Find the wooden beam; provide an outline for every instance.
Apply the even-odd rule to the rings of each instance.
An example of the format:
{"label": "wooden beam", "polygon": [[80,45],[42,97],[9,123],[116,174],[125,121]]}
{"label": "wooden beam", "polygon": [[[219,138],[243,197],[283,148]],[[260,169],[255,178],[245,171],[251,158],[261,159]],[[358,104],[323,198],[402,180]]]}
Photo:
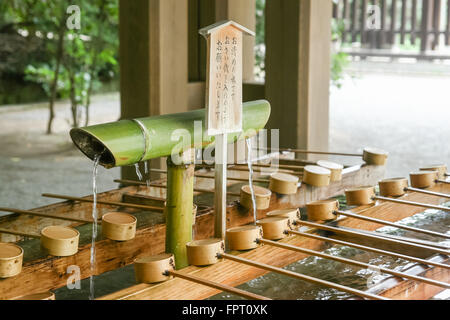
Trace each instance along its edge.
{"label": "wooden beam", "polygon": [[[255,30],[256,24],[256,18],[255,13],[256,7],[255,0],[189,0],[190,10],[198,9],[197,21],[189,20],[189,40],[190,44],[189,61],[190,68],[189,77],[189,81],[204,81],[206,78],[206,48],[205,41],[198,36],[198,30],[209,25],[222,20],[232,20],[240,24],[253,31]],[[243,50],[243,82],[253,81],[254,77],[253,73],[254,63],[254,51],[255,39],[252,37],[244,37]],[[190,13],[190,16],[194,17],[194,13]]]}
{"label": "wooden beam", "polygon": [[[134,1],[120,0],[119,4],[120,48],[121,118],[131,119],[139,117],[149,116],[188,111],[188,88],[187,84],[188,76],[188,11],[187,0],[138,0]],[[122,178],[128,178],[135,176],[134,168],[125,166],[122,170]],[[153,162],[153,167],[164,167],[163,160],[157,160]]]}
{"label": "wooden beam", "polygon": [[421,34],[420,36],[421,40],[420,49],[422,53],[424,53],[431,49],[432,45],[432,40],[429,32],[432,28],[432,20],[433,14],[434,0],[428,0],[426,1],[422,1],[422,11]]}
{"label": "wooden beam", "polygon": [[[256,5],[255,0],[216,0],[216,21],[225,20],[232,20],[240,24],[253,31],[255,31],[256,25]],[[255,57],[254,53],[255,39],[254,37],[244,37],[243,42],[243,75],[242,80],[245,82],[254,81],[254,69]]]}
{"label": "wooden beam", "polygon": [[294,148],[315,149],[328,150],[329,114],[330,47],[331,39],[331,1],[325,0],[267,0],[266,7],[266,97],[272,104],[272,113],[268,127],[280,129],[280,146],[288,146]]}

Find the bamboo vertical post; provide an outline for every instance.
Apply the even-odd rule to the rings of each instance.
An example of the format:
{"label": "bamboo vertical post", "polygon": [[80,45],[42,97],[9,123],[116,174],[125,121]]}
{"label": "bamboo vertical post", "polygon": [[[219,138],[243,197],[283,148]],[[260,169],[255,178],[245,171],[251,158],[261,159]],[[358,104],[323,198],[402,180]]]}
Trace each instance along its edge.
{"label": "bamboo vertical post", "polygon": [[188,266],[188,261],[187,257],[186,244],[192,240],[192,221],[193,217],[192,212],[193,202],[194,164],[174,164],[170,156],[167,160],[167,197],[165,213],[166,217],[166,252],[174,254],[176,263],[176,270]]}

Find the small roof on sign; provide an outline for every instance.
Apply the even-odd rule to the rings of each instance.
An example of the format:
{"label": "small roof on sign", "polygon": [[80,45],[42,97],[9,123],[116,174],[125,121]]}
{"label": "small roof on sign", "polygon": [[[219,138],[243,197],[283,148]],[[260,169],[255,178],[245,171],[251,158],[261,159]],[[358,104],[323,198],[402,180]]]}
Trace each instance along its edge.
{"label": "small roof on sign", "polygon": [[249,35],[254,36],[256,36],[254,32],[235,22],[231,20],[223,20],[225,21],[220,21],[208,26],[201,29],[199,31],[200,34],[205,37],[210,34],[223,28],[227,26],[232,26],[241,31]]}

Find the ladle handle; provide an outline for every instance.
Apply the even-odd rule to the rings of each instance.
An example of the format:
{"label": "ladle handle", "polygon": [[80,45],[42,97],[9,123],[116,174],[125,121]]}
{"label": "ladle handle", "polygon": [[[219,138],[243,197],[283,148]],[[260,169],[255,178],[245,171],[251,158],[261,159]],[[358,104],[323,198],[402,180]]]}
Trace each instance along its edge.
{"label": "ladle handle", "polygon": [[0,233],[10,234],[15,235],[27,237],[36,238],[40,238],[40,235],[23,232],[11,230],[0,228]]}
{"label": "ladle handle", "polygon": [[93,221],[94,220],[79,218],[64,216],[57,215],[45,213],[26,210],[22,210],[13,208],[10,208],[0,207],[0,211],[9,212],[13,213],[24,214],[41,217],[57,219],[63,220],[70,221],[85,223],[92,223]]}
{"label": "ladle handle", "polygon": [[350,212],[337,210],[335,213],[354,218],[362,220],[376,223],[380,224],[394,227],[410,231],[426,234],[433,236],[441,237],[443,238],[450,239],[450,235],[423,229],[407,226],[392,222],[375,218],[370,217],[356,214]]}
{"label": "ladle handle", "polygon": [[164,273],[166,274],[186,280],[207,286],[213,288],[223,291],[235,294],[248,299],[253,300],[272,300],[266,297],[249,292],[230,286],[223,284],[204,279],[188,274],[181,273],[178,271],[169,271],[169,270]]}
{"label": "ladle handle", "polygon": [[450,208],[448,207],[441,206],[422,203],[409,201],[405,200],[395,199],[389,198],[387,197],[376,196],[372,197],[372,200],[380,200],[390,202],[403,204],[417,206],[421,207],[428,208],[445,211],[450,211]]}
{"label": "ladle handle", "polygon": [[291,152],[303,154],[312,154],[331,155],[350,156],[357,157],[361,157],[364,155],[362,154],[352,153],[332,152],[317,151],[309,150],[298,149],[284,148],[264,148],[260,147],[259,149],[263,150],[272,151]]}
{"label": "ladle handle", "polygon": [[405,186],[404,191],[409,191],[426,194],[441,197],[446,198],[450,198],[450,194],[447,194],[430,191],[416,188],[410,187],[406,187]]}

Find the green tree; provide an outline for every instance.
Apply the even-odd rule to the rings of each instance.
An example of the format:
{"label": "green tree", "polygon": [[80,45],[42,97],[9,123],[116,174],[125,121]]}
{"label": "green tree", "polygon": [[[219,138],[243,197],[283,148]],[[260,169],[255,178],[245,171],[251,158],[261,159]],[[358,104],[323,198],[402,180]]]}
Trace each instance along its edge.
{"label": "green tree", "polygon": [[[31,36],[38,35],[45,43],[47,58],[43,61],[34,61],[30,59],[30,64],[25,68],[26,79],[39,83],[43,87],[49,98],[49,119],[47,127],[47,133],[52,133],[52,123],[55,117],[54,106],[56,98],[68,98],[71,106],[72,121],[71,125],[75,127],[80,125],[81,114],[85,109],[85,126],[89,121],[89,114],[90,98],[93,90],[99,87],[101,73],[106,70],[114,76],[117,72],[118,30],[118,0],[72,0],[52,1],[30,0],[5,0],[8,4],[8,10],[3,11],[4,23],[0,23],[0,28],[11,28]],[[70,16],[67,10],[70,5],[76,5],[80,8],[81,16],[80,29],[69,30],[67,21]],[[3,7],[5,2],[1,2]]]}
{"label": "green tree", "polygon": [[[332,48],[331,61],[331,84],[338,88],[342,87],[342,81],[345,67],[349,64],[348,55],[349,54],[336,50],[336,48]],[[332,43],[336,45],[339,44],[340,39],[342,39],[342,33],[344,30],[345,26],[343,21],[340,22],[336,19],[332,19]]]}
{"label": "green tree", "polygon": [[55,117],[54,104],[57,96],[58,84],[58,79],[61,71],[61,67],[64,50],[64,40],[66,32],[66,8],[70,4],[69,0],[55,1],[21,0],[5,0],[10,6],[11,13],[14,19],[13,24],[27,34],[33,36],[38,35],[44,39],[46,43],[46,49],[49,54],[49,63],[45,65],[37,66],[33,68],[27,67],[30,76],[28,78],[41,83],[49,96],[49,119],[47,127],[47,133],[50,134],[52,130],[52,123]]}

